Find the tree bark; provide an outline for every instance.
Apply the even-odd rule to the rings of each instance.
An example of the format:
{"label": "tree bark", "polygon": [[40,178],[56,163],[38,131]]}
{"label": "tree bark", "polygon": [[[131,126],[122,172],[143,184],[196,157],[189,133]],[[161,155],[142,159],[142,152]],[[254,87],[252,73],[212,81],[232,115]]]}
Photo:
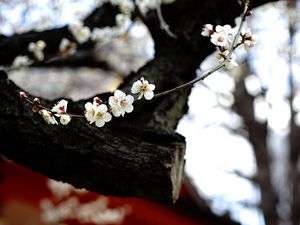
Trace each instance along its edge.
{"label": "tree bark", "polygon": [[272,184],[271,177],[271,160],[269,154],[267,143],[267,123],[260,123],[255,120],[253,103],[254,101],[254,97],[248,94],[244,83],[244,79],[241,79],[236,85],[236,89],[234,94],[235,98],[235,102],[234,107],[235,111],[241,116],[245,124],[245,128],[248,132],[249,138],[250,143],[252,144],[256,160],[257,168],[257,174],[255,180],[258,184],[260,188],[261,194],[261,209],[262,209],[266,225],[276,225],[280,224],[278,215],[276,209],[278,203],[278,199]]}
{"label": "tree bark", "polygon": [[[115,118],[103,128],[99,129],[83,120],[74,120],[67,126],[47,126],[38,115],[34,114],[18,97],[18,92],[21,88],[16,86],[11,80],[1,78],[0,83],[0,153],[18,163],[40,173],[55,179],[68,182],[77,187],[83,187],[103,194],[127,197],[134,196],[167,203],[174,202],[178,197],[183,173],[184,161],[185,141],[183,137],[175,132],[178,121],[187,110],[187,99],[190,92],[190,87],[167,96],[158,98],[150,102],[141,101],[136,103],[134,112],[122,118]],[[168,37],[166,33],[159,28],[159,22],[155,12],[150,12],[145,21],[155,41],[155,58],[149,62],[136,73],[130,74],[119,88],[128,93],[133,82],[142,77],[156,84],[156,93],[177,86],[194,78],[196,70],[203,59],[214,50],[208,39],[200,35],[202,26],[206,23],[221,24],[233,24],[234,18],[240,14],[241,8],[237,1],[233,0],[200,1],[196,0],[178,0],[173,4],[162,7],[163,14],[172,31],[176,33],[179,38],[175,39]],[[28,36],[27,42],[21,46],[15,41],[16,37],[0,39],[0,52],[8,52],[12,48],[24,50],[30,40],[36,41],[40,38]],[[68,111],[82,114],[84,110],[84,103],[92,99],[73,102],[69,100]],[[50,106],[57,101],[42,100],[44,104]],[[110,92],[99,95],[103,100],[107,100]],[[60,29],[50,31],[50,34],[60,33]],[[17,50],[10,55],[16,55],[22,53]],[[256,1],[263,3],[268,1]]]}

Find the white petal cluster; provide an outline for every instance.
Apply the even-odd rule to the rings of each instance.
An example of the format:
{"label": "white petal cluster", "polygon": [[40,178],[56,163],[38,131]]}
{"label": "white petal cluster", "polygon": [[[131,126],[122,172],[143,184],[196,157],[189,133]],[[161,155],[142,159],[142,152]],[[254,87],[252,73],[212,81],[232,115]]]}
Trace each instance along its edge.
{"label": "white petal cluster", "polygon": [[109,106],[110,104],[112,114],[116,117],[123,116],[126,114],[124,113],[131,113],[133,110],[133,105],[134,100],[133,96],[129,95],[127,95],[123,92],[119,90],[117,90],[114,92],[114,96],[110,96],[109,99]]}
{"label": "white petal cluster", "polygon": [[94,114],[95,119],[95,123],[97,127],[103,127],[107,121],[108,122],[111,121],[112,117],[110,113],[109,114],[108,109],[106,105],[104,104],[100,104],[100,105],[96,107],[95,112],[95,116]]}
{"label": "white petal cluster", "polygon": [[117,14],[116,17],[116,22],[117,26],[122,27],[125,29],[127,29],[130,25],[132,22],[130,16],[127,14]]}
{"label": "white petal cluster", "polygon": [[66,114],[67,109],[68,101],[67,101],[63,99],[61,100],[53,107],[51,111],[54,113],[56,113],[55,116],[60,117],[60,123],[63,125],[67,125],[71,120],[71,116]]}
{"label": "white petal cluster", "polygon": [[55,125],[53,124],[58,124],[56,120],[51,112],[44,109],[43,109],[39,111],[40,114],[46,122],[48,124]]}
{"label": "white petal cluster", "polygon": [[217,25],[215,29],[215,32],[211,34],[211,41],[214,45],[227,48],[228,50],[230,43],[230,42],[232,35],[232,29],[230,25],[225,25],[223,26]]}
{"label": "white petal cluster", "polygon": [[[98,127],[102,127],[108,122],[112,120],[112,115],[116,117],[124,116],[126,112],[127,113],[131,113],[133,110],[134,97],[126,94],[120,90],[116,90],[113,95],[109,97],[108,101],[108,105],[104,104],[102,100],[98,97],[94,97],[93,102],[86,102],[85,107],[84,116],[90,124],[94,123]],[[68,101],[64,99],[60,100],[53,106],[51,110],[41,105],[41,100],[35,97],[33,101],[29,100],[27,94],[24,92],[20,92],[20,98],[28,102],[33,105],[34,111],[39,113],[48,124],[59,124],[54,117],[59,117],[61,125],[67,125],[71,120],[71,116],[82,117],[82,116],[69,114],[67,113]],[[144,96],[148,101],[154,97],[154,93],[155,85],[150,83],[142,77],[133,84],[131,88],[132,93],[139,94],[139,100]]]}
{"label": "white petal cluster", "polygon": [[[142,13],[145,14],[150,10],[152,10],[156,8],[157,4],[159,4],[159,1],[155,0],[136,0],[136,3]],[[176,0],[161,0],[160,2],[163,4],[169,4],[174,2]]]}
{"label": "white petal cluster", "polygon": [[91,125],[94,121],[95,123],[95,113],[97,105],[90,103],[92,102],[87,102],[85,105],[85,111],[84,116],[86,117],[87,121],[91,122],[90,123]]}
{"label": "white petal cluster", "polygon": [[214,33],[213,25],[211,24],[205,24],[203,28],[202,29],[201,35],[204,36],[208,37],[212,34]]}
{"label": "white petal cluster", "polygon": [[217,51],[218,51],[216,55],[217,58],[220,63],[225,62],[224,64],[227,69],[231,69],[239,65],[236,61],[236,57],[233,53],[229,54],[229,50],[233,47],[234,48],[242,44],[244,45],[246,49],[253,47],[256,41],[256,38],[252,33],[250,28],[246,30],[241,32],[240,36],[238,37],[237,44],[236,42],[234,47],[233,45],[234,35],[234,30],[230,25],[226,25],[222,26],[218,25],[214,29],[213,25],[209,24],[205,24],[200,35],[210,37],[210,41],[215,45],[217,46]]}
{"label": "white petal cluster", "polygon": [[111,121],[112,117],[108,110],[107,106],[104,104],[99,104],[99,98],[95,97],[97,98],[94,98],[94,103],[88,102],[85,104],[85,114],[84,114],[86,118],[90,123],[91,124],[95,122],[95,125],[98,127],[102,127],[106,124],[104,123]]}
{"label": "white petal cluster", "polygon": [[59,51],[61,55],[66,56],[68,56],[74,54],[77,50],[77,48],[76,43],[72,42],[68,39],[67,38],[63,38],[60,43],[59,47]]}
{"label": "white petal cluster", "polygon": [[89,27],[85,26],[80,22],[75,22],[69,25],[69,29],[74,37],[75,37],[76,41],[81,44],[88,41],[91,35],[91,31]]}
{"label": "white petal cluster", "polygon": [[134,83],[132,86],[131,91],[133,94],[137,94],[138,92],[139,96],[138,99],[140,99],[144,96],[146,100],[150,100],[154,97],[154,93],[153,90],[155,89],[155,85],[153,84],[149,84],[149,82],[142,77],[141,79],[135,82]]}
{"label": "white petal cluster", "polygon": [[16,69],[26,66],[28,66],[32,64],[33,63],[31,59],[27,56],[23,56],[19,55],[21,56],[17,56],[14,60],[12,64],[12,66]]}
{"label": "white petal cluster", "polygon": [[61,100],[53,107],[51,111],[60,115],[66,113],[67,109],[67,107],[68,101],[67,101],[63,99]]}
{"label": "white petal cluster", "polygon": [[244,32],[242,34],[242,43],[243,43],[245,48],[248,49],[253,47],[256,41],[256,37],[253,33],[252,35],[251,28],[249,28]]}
{"label": "white petal cluster", "polygon": [[69,115],[65,114],[64,115],[60,115],[60,122],[62,125],[66,125],[71,121],[71,117]]}
{"label": "white petal cluster", "polygon": [[96,41],[98,41],[102,43],[106,43],[110,41],[115,37],[119,36],[121,34],[121,30],[116,27],[106,27],[102,28],[94,28],[91,34],[91,40]]}
{"label": "white petal cluster", "polygon": [[46,43],[42,40],[40,40],[35,43],[36,42],[30,42],[28,46],[28,51],[33,53],[33,54],[38,61],[43,61],[44,59],[44,53],[43,51],[46,46]]}

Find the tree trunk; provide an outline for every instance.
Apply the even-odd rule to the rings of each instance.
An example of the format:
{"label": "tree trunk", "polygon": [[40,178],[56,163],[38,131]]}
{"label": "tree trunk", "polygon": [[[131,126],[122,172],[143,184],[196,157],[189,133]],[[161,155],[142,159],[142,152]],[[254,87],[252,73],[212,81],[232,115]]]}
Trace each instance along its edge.
{"label": "tree trunk", "polygon": [[[19,88],[10,80],[3,78],[0,82],[0,137],[0,153],[10,159],[35,171],[55,179],[68,182],[77,187],[83,187],[106,195],[125,196],[135,196],[162,202],[174,202],[178,197],[183,173],[184,161],[185,141],[183,137],[175,132],[178,121],[187,110],[187,99],[191,88],[182,90],[168,96],[158,98],[150,102],[141,101],[136,103],[134,113],[127,115],[123,118],[115,118],[103,128],[99,129],[83,120],[74,120],[67,126],[47,126],[38,115],[34,114],[18,97]],[[156,92],[177,86],[194,78],[196,70],[203,59],[214,50],[213,46],[209,43],[209,39],[201,36],[201,29],[204,23],[221,24],[233,24],[234,19],[242,12],[237,0],[202,0],[178,0],[173,4],[162,7],[163,14],[172,31],[178,35],[177,39],[170,38],[159,26],[159,22],[154,11],[148,14],[145,22],[149,29],[155,42],[156,56],[136,73],[132,73],[119,88],[127,93],[134,81],[142,77],[156,84]],[[2,63],[11,62],[13,58],[21,53],[27,53],[27,46],[30,41],[35,41],[47,37],[51,33],[54,38],[56,32],[61,33],[61,28],[55,30],[33,34],[34,38],[27,34],[0,39],[0,52],[7,52],[9,58],[1,57]],[[76,102],[69,101],[69,111],[82,114],[84,110],[84,103],[90,99]],[[98,95],[104,100],[108,99],[109,93]],[[44,104],[49,106],[56,102],[51,102],[43,100]],[[269,1],[255,1],[256,5],[268,2]],[[53,46],[58,45],[59,41],[64,35],[58,38]],[[14,52],[10,49],[19,49]],[[48,47],[50,53],[52,48]]]}

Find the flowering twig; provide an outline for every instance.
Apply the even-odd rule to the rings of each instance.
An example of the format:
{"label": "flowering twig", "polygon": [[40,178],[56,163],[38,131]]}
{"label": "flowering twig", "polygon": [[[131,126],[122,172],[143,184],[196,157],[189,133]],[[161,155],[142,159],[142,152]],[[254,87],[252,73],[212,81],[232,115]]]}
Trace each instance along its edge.
{"label": "flowering twig", "polygon": [[[102,127],[108,122],[112,120],[112,116],[117,117],[123,116],[127,113],[131,113],[134,109],[133,105],[135,98],[131,95],[127,95],[123,92],[119,90],[116,90],[113,96],[110,96],[107,103],[103,103],[103,102],[99,97],[95,97],[92,102],[86,102],[85,107],[84,116],[80,115],[67,113],[67,109],[68,101],[63,99],[53,106],[53,108],[51,109],[42,105],[40,98],[35,98],[32,100],[30,100],[25,92],[19,92],[20,98],[28,103],[32,106],[32,111],[39,113],[48,124],[57,125],[58,123],[55,118],[56,117],[60,118],[60,123],[63,125],[67,125],[73,117],[81,118],[85,118],[90,124],[94,123],[98,127]],[[132,94],[139,94],[137,101],[143,97],[147,100],[151,100],[154,96],[155,84],[149,84],[149,82],[143,78],[142,78],[137,81],[133,83],[131,90]]]}
{"label": "flowering twig", "polygon": [[[155,99],[157,97],[159,97],[172,93],[180,89],[194,84],[198,82],[203,80],[212,74],[220,69],[225,66],[226,62],[226,60],[223,60],[221,63],[214,67],[212,69],[205,73],[201,76],[190,81],[186,83],[169,90],[158,93],[154,95]],[[242,32],[242,28],[245,21],[245,19],[248,13],[249,5],[249,0],[245,0],[243,12],[241,18],[241,22],[240,22],[238,30],[230,47],[229,50],[228,54],[226,55],[226,59],[230,59],[231,55],[232,57],[233,52],[239,44],[239,42],[238,44],[239,38]]]}
{"label": "flowering twig", "polygon": [[[99,97],[95,97],[92,102],[87,102],[85,105],[84,115],[79,115],[67,113],[67,101],[63,99],[54,105],[52,109],[46,107],[42,105],[40,99],[36,98],[32,101],[28,99],[26,93],[20,91],[20,97],[31,105],[34,112],[38,112],[48,124],[58,124],[55,118],[56,117],[60,118],[60,123],[66,125],[70,122],[72,117],[85,118],[90,124],[94,123],[98,127],[102,127],[114,117],[122,117],[127,113],[131,113],[134,109],[133,105],[134,101],[141,99],[143,96],[146,100],[150,100],[156,97],[163,96],[171,93],[205,79],[207,77],[223,67],[230,69],[238,65],[235,61],[235,56],[233,52],[238,46],[242,44],[247,48],[253,47],[255,41],[255,37],[252,34],[250,29],[243,31],[242,29],[246,16],[249,15],[248,9],[249,7],[249,0],[244,0],[244,8],[238,30],[233,39],[232,40],[233,31],[230,25],[226,25],[222,26],[218,25],[214,29],[211,24],[206,24],[202,31],[201,35],[210,37],[213,44],[217,46],[218,53],[217,57],[220,63],[205,73],[201,76],[174,88],[154,95],[155,85],[142,78],[133,83],[131,90],[131,94],[138,94],[137,99],[119,90],[115,91],[113,96],[109,97],[108,101],[104,103]],[[127,14],[118,14],[116,20],[120,25],[128,24],[129,18]],[[42,50],[45,46],[41,45],[39,49],[37,44],[33,44],[32,51],[38,55],[42,55]],[[162,19],[162,23],[165,23],[162,17],[160,7],[158,11]],[[83,29],[86,27],[78,26],[78,24],[74,29]],[[63,46],[72,47],[68,41]],[[126,3],[123,7],[126,13],[127,6]],[[72,48],[63,48],[66,50],[72,50]],[[155,3],[160,3],[160,0],[159,0]]]}

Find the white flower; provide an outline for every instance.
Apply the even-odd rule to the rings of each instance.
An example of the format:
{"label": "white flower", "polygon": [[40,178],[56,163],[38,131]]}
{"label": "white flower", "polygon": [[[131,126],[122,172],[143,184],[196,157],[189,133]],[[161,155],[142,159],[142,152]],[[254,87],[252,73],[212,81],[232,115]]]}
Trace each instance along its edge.
{"label": "white flower", "polygon": [[141,79],[137,81],[132,85],[131,92],[134,94],[138,93],[140,94],[138,98],[139,99],[141,99],[144,95],[145,99],[150,100],[154,97],[154,93],[153,90],[155,89],[155,85],[153,84],[149,84],[149,82],[142,77]]}
{"label": "white flower", "polygon": [[28,51],[32,52],[37,60],[41,61],[44,60],[44,53],[43,51],[46,46],[46,43],[42,40],[40,40],[35,43],[34,42],[30,42],[28,46]]}
{"label": "white flower", "polygon": [[63,114],[65,115],[60,115],[60,122],[62,125],[66,125],[71,121],[71,117],[69,115]]}
{"label": "white flower", "polygon": [[131,13],[134,9],[134,7],[135,7],[133,2],[129,0],[121,0],[123,1],[119,1],[119,8],[120,12],[121,12],[125,14],[130,15]]}
{"label": "white flower", "polygon": [[91,35],[91,39],[94,41],[100,41],[104,43],[111,41],[111,40],[116,34],[116,29],[108,27],[103,27],[105,28],[94,28]]}
{"label": "white flower", "polygon": [[119,117],[120,115],[124,116],[125,112],[129,113],[133,111],[133,107],[132,102],[133,104],[134,100],[133,96],[129,95],[127,95],[121,91],[120,90],[116,90],[114,93],[114,96],[110,96],[109,99],[109,106],[110,104],[112,114],[116,117]]}
{"label": "white flower", "polygon": [[87,121],[89,121],[91,125],[94,121],[95,123],[95,117],[96,107],[97,107],[96,105],[89,102],[88,101],[85,105],[85,111],[84,116],[86,117]]}
{"label": "white flower", "polygon": [[51,125],[58,124],[56,120],[53,116],[52,113],[44,109],[43,109],[39,111],[40,114],[47,123],[48,124],[53,124]]}
{"label": "white flower", "polygon": [[214,34],[213,25],[209,24],[205,24],[203,28],[202,29],[201,35],[203,36],[207,36],[208,38],[213,32]]}
{"label": "white flower", "polygon": [[59,48],[60,53],[64,55],[71,55],[75,53],[76,51],[76,43],[72,42],[68,39],[67,38],[63,38],[60,43]]}
{"label": "white flower", "polygon": [[226,25],[222,26],[221,25],[217,25],[215,29],[217,33],[222,33],[229,36],[232,35],[232,29],[230,25]]}
{"label": "white flower", "polygon": [[223,26],[217,25],[215,29],[216,30],[211,36],[211,41],[214,45],[222,47],[227,47],[229,46],[229,42],[232,35],[232,29],[230,25],[225,25]]}
{"label": "white flower", "polygon": [[69,25],[69,29],[77,41],[77,42],[81,44],[85,42],[90,38],[91,34],[90,28],[86,26],[82,26],[84,25],[80,22],[76,22]]}
{"label": "white flower", "polygon": [[13,67],[15,68],[19,68],[25,66],[31,65],[32,64],[32,60],[30,60],[28,56],[17,56],[14,60],[12,64]]}
{"label": "white flower", "polygon": [[249,29],[248,29],[244,32],[242,34],[242,41],[246,49],[252,48],[254,45],[256,41],[256,36],[252,34],[251,29],[250,27]]}
{"label": "white flower", "polygon": [[116,17],[116,22],[117,26],[122,27],[126,28],[125,29],[129,27],[131,23],[131,20],[129,16],[125,14],[117,14]]}
{"label": "white flower", "polygon": [[67,109],[67,107],[68,101],[67,101],[63,99],[61,100],[53,107],[51,111],[56,113],[60,115],[66,113]]}
{"label": "white flower", "polygon": [[99,127],[103,127],[105,123],[110,121],[112,117],[110,113],[107,112],[108,109],[106,105],[104,104],[102,104],[96,107],[94,117],[96,126]]}

